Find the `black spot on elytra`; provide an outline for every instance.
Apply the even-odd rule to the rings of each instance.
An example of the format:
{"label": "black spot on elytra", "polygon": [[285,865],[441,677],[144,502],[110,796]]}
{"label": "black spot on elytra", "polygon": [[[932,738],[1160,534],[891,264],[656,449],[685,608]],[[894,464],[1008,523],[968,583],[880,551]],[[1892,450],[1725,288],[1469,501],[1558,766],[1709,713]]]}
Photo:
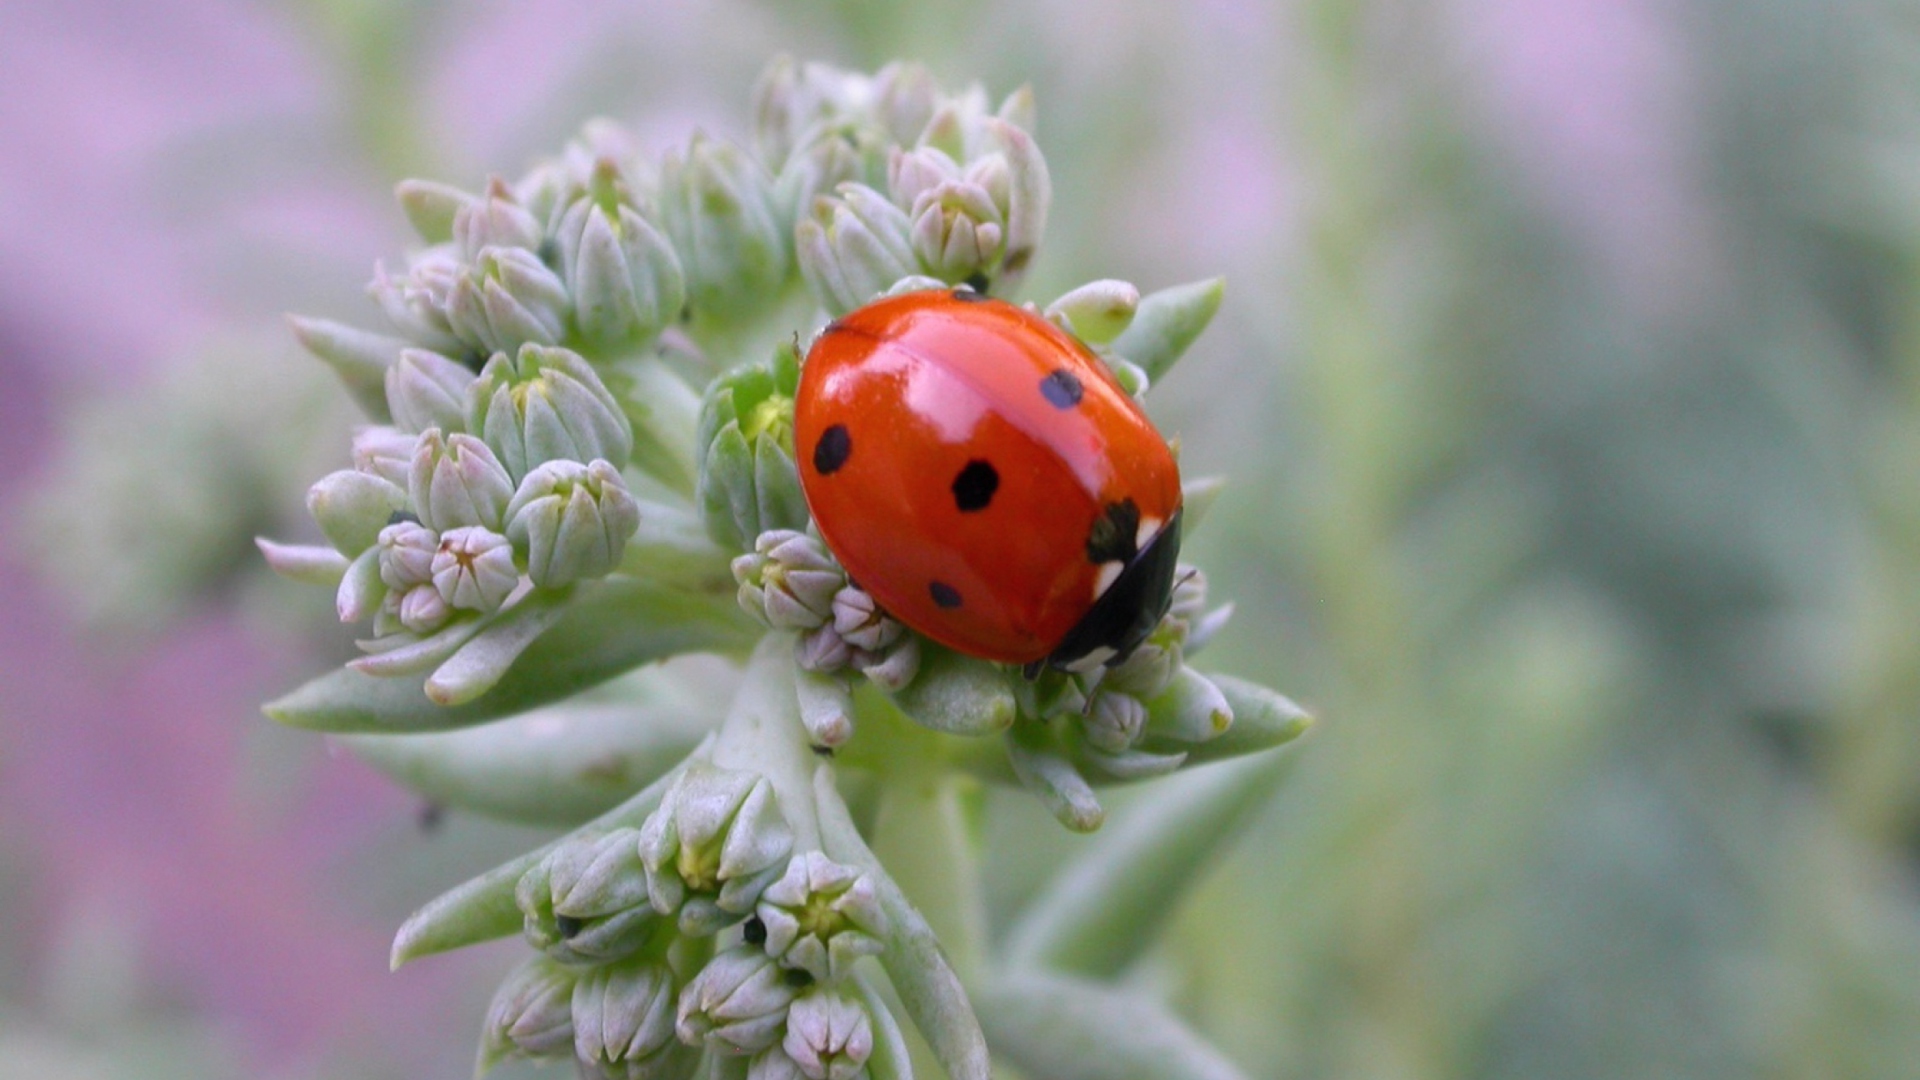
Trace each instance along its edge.
{"label": "black spot on elytra", "polygon": [[951,295],[954,300],[965,302],[985,302],[988,298],[983,291],[972,288],[970,282],[967,286],[953,289]]}
{"label": "black spot on elytra", "polygon": [[570,940],[579,934],[585,927],[584,920],[571,916],[556,914],[555,919],[555,929],[563,940]]}
{"label": "black spot on elytra", "polygon": [[932,581],[929,586],[930,595],[937,606],[944,609],[958,608],[962,604],[962,599],[958,591],[952,586],[940,581]]}
{"label": "black spot on elytra", "polygon": [[958,473],[951,486],[957,508],[962,512],[973,512],[985,509],[990,503],[999,485],[999,476],[992,464],[984,460],[975,459],[971,461]]}
{"label": "black spot on elytra", "polygon": [[756,915],[746,920],[743,927],[743,938],[746,944],[757,946],[765,944],[768,934],[768,929],[763,921]]}
{"label": "black spot on elytra", "polygon": [[840,423],[828,427],[821,435],[814,448],[813,463],[816,471],[823,475],[832,474],[844,465],[851,452],[851,439],[846,427]]}
{"label": "black spot on elytra", "polygon": [[1100,564],[1113,561],[1130,562],[1137,552],[1136,540],[1140,518],[1138,506],[1128,498],[1115,503],[1109,503],[1090,530],[1086,544],[1086,552],[1090,562]]}
{"label": "black spot on elytra", "polygon": [[1067,369],[1062,368],[1055,370],[1041,380],[1040,391],[1050,404],[1062,410],[1074,408],[1083,398],[1084,388],[1077,376]]}

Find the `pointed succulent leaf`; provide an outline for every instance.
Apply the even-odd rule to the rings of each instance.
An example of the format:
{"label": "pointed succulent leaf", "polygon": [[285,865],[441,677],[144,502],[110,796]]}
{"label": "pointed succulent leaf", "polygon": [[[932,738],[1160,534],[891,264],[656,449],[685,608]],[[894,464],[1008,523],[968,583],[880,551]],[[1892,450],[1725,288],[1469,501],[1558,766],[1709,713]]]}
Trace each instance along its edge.
{"label": "pointed succulent leaf", "polygon": [[378,422],[390,420],[386,389],[386,374],[409,344],[405,340],[360,329],[326,319],[290,316],[289,321],[297,340],[309,352],[332,368],[356,404],[371,418]]}
{"label": "pointed succulent leaf", "polygon": [[459,706],[478,699],[503,679],[520,655],[565,616],[567,596],[547,593],[528,596],[494,618],[441,662],[421,687],[428,700],[442,707]]}
{"label": "pointed succulent leaf", "polygon": [[[716,725],[723,707],[721,689],[728,685],[730,672],[718,661],[650,668],[623,682],[620,702],[566,703],[464,730],[414,735],[339,735],[335,739],[362,760],[435,803],[488,817],[540,826],[573,826],[607,811],[678,764]],[[698,687],[678,675],[697,672]]]}
{"label": "pointed succulent leaf", "polygon": [[1051,969],[1100,978],[1116,977],[1149,950],[1185,895],[1272,793],[1287,769],[1276,760],[1259,760],[1184,774],[1158,784],[1121,810],[1026,906],[1008,933],[1005,955],[1010,967]]}
{"label": "pointed succulent leaf", "polygon": [[395,514],[408,510],[407,494],[401,488],[381,478],[353,470],[341,470],[330,474],[314,484],[307,494],[307,507],[322,531],[338,551],[349,557],[357,556],[374,545],[380,532]]}
{"label": "pointed succulent leaf", "polygon": [[1093,345],[1105,345],[1123,333],[1132,322],[1140,302],[1139,290],[1129,282],[1103,278],[1078,287],[1059,297],[1045,309],[1045,316],[1065,325],[1078,339]]}
{"label": "pointed succulent leaf", "polygon": [[1117,1077],[1152,1077],[1158,1080],[1247,1080],[1240,1070],[1172,1014],[1144,994],[1058,974],[1024,970],[983,981],[974,991],[982,1022],[998,1051],[1024,1074],[1064,1080],[1106,1080]]}
{"label": "pointed succulent leaf", "polygon": [[639,824],[659,805],[675,773],[660,778],[612,810],[559,839],[482,874],[445,893],[414,912],[398,930],[391,952],[391,966],[396,969],[409,960],[520,932],[524,918],[516,900],[520,880],[557,849],[584,836],[603,835],[614,830]]}
{"label": "pointed succulent leaf", "polygon": [[1159,290],[1142,298],[1129,328],[1111,343],[1111,352],[1139,365],[1151,380],[1160,380],[1205,329],[1218,309],[1224,292],[1224,278],[1214,278]]}
{"label": "pointed succulent leaf", "polygon": [[693,595],[651,582],[613,579],[598,584],[566,605],[562,620],[532,643],[492,689],[476,700],[445,708],[435,704],[422,693],[422,681],[370,678],[346,668],[319,677],[264,707],[270,717],[295,727],[342,732],[427,732],[465,727],[558,700],[641,665],[686,651],[741,652],[763,633],[741,614],[732,599]]}
{"label": "pointed succulent leaf", "polygon": [[1149,739],[1156,745],[1182,749],[1193,744],[1202,743],[1224,734],[1234,723],[1233,707],[1216,684],[1196,671],[1183,665],[1174,676],[1166,690],[1147,702]]}
{"label": "pointed succulent leaf", "polygon": [[951,734],[978,736],[1007,730],[1017,717],[1016,702],[1004,668],[957,653],[947,648],[923,644],[918,674],[910,684],[892,695],[895,706],[924,727]]}
{"label": "pointed succulent leaf", "polygon": [[1285,745],[1311,729],[1314,720],[1306,711],[1283,695],[1247,680],[1216,673],[1207,677],[1225,698],[1233,716],[1232,726],[1219,737],[1186,748],[1191,764],[1222,760]]}
{"label": "pointed succulent leaf", "polygon": [[387,595],[387,590],[380,574],[380,553],[377,548],[368,548],[350,562],[339,580],[336,592],[336,613],[342,622],[357,623],[371,616]]}
{"label": "pointed succulent leaf", "polygon": [[1042,723],[1027,722],[1015,726],[1006,736],[1007,755],[1016,777],[1027,790],[1036,796],[1061,824],[1076,832],[1091,832],[1099,828],[1105,819],[1105,811],[1085,778],[1055,743],[1051,733]]}
{"label": "pointed succulent leaf", "polygon": [[311,545],[294,545],[284,544],[257,536],[255,542],[268,566],[283,577],[302,583],[337,587],[351,562],[334,548]]}

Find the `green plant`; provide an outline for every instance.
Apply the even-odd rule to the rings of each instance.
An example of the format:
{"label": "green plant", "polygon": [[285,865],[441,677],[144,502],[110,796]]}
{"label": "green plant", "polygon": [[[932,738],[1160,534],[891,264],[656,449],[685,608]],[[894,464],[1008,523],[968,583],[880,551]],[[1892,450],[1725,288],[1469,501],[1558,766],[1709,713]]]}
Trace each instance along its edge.
{"label": "green plant", "polygon": [[[398,198],[427,246],[371,284],[389,331],[297,318],[300,342],[332,367],[372,422],[354,435],[353,464],[313,484],[307,503],[328,545],[260,544],[282,575],[333,587],[342,620],[372,624],[360,657],[266,707],[282,723],[326,732],[441,802],[574,829],[426,905],[399,930],[394,963],[520,931],[535,951],[495,996],[480,1057],[570,1058],[588,1076],[987,1077],[991,1056],[1034,1076],[1229,1076],[1236,1070],[1148,995],[1115,983],[1214,850],[1281,774],[1270,755],[1187,774],[1186,768],[1287,744],[1308,726],[1306,715],[1275,692],[1187,664],[1227,621],[1197,570],[1184,570],[1169,614],[1131,658],[1097,674],[1021,672],[946,651],[886,617],[809,529],[793,463],[792,400],[804,334],[886,292],[968,282],[1008,295],[1038,249],[1053,193],[1024,90],[994,107],[980,88],[945,94],[922,68],[893,64],[871,77],[781,60],[761,80],[751,149],[700,136],[650,162],[615,125],[596,121],[557,159],[475,194],[430,181],[401,183]],[[1106,821],[1100,788],[1175,773],[1081,850],[1008,927],[989,935],[978,871],[975,813],[986,785],[1024,786],[1069,829],[1092,832]],[[1109,280],[1071,290],[1043,310],[1103,355],[1128,390],[1143,395],[1204,329],[1222,297],[1217,279],[1146,294]],[[1198,527],[1219,483],[1198,480],[1186,491],[1186,527]],[[687,653],[717,654],[728,663],[660,663]]]}

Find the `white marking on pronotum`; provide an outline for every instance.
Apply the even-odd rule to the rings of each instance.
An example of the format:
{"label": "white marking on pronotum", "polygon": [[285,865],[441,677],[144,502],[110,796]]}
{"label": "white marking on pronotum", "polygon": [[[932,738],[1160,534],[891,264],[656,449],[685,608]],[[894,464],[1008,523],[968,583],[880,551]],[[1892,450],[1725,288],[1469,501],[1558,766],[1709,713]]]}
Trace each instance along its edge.
{"label": "white marking on pronotum", "polygon": [[1099,564],[1092,594],[1096,600],[1104,594],[1124,570],[1125,564],[1119,560],[1112,560]]}
{"label": "white marking on pronotum", "polygon": [[1117,650],[1107,646],[1098,646],[1085,655],[1065,665],[1065,670],[1080,675],[1092,674],[1102,668],[1117,654]]}
{"label": "white marking on pronotum", "polygon": [[1135,545],[1136,551],[1145,549],[1156,536],[1164,524],[1163,519],[1157,517],[1145,516],[1140,519],[1136,532]]}

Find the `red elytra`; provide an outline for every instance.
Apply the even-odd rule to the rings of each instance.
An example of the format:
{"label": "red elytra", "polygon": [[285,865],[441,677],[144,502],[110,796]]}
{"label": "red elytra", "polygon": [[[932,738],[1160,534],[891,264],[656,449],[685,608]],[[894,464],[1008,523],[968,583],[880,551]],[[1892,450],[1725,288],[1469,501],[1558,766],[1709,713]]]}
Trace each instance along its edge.
{"label": "red elytra", "polygon": [[957,651],[999,662],[1064,667],[1125,658],[1168,609],[1178,548],[1182,488],[1170,447],[1100,359],[1069,334],[1024,308],[959,289],[913,292],[876,301],[831,323],[812,344],[800,372],[794,430],[801,482],[811,513],[826,543],[858,585],[904,624]]}

